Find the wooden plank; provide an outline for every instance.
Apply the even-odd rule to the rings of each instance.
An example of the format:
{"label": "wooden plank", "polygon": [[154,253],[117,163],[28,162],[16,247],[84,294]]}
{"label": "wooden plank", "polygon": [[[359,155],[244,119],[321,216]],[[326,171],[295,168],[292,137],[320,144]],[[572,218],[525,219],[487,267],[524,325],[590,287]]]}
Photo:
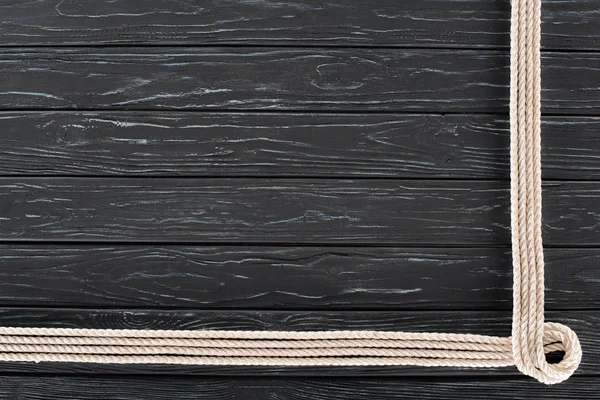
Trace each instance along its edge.
{"label": "wooden plank", "polygon": [[[244,247],[120,246],[67,246],[12,245],[0,247],[0,306],[89,307],[153,307],[247,309],[296,309],[453,310],[510,310],[512,299],[512,273],[510,251],[505,248],[459,249],[427,249],[343,247],[282,247],[248,246]],[[596,308],[600,307],[600,249],[547,249],[546,254],[546,310],[559,310]]]}
{"label": "wooden plank", "polygon": [[[102,48],[20,49],[5,48],[0,51],[0,66],[2,73],[0,84],[0,108],[9,110],[32,109],[164,109],[291,110],[368,111],[405,112],[508,113],[509,88],[509,54],[501,51],[413,50],[401,51],[390,49],[254,49],[251,53],[245,48],[180,48],[106,49]],[[543,59],[543,109],[545,113],[576,114],[598,114],[600,107],[597,84],[600,80],[600,53],[546,53]]]}
{"label": "wooden plank", "polygon": [[[329,177],[460,178],[507,179],[509,175],[509,124],[507,118],[491,115],[453,115],[319,114],[223,113],[71,112],[6,112],[0,114],[0,175],[125,176],[215,176],[226,177],[273,176]],[[545,179],[598,179],[600,171],[600,158],[596,156],[600,145],[600,118],[586,117],[543,117],[543,171]]]}
{"label": "wooden plank", "polygon": [[[510,8],[509,1],[460,2],[448,0],[417,0],[409,1],[379,0],[375,3],[369,0],[349,0],[286,2],[231,0],[217,0],[203,3],[158,1],[138,1],[120,0],[99,3],[92,0],[76,1],[43,0],[34,2],[9,2],[1,7],[0,42],[5,45],[73,45],[102,44],[145,45],[170,44],[287,45],[449,47],[508,47]],[[542,43],[545,48],[578,49],[600,49],[600,39],[597,28],[600,23],[597,0],[579,0],[575,2],[565,2],[561,0],[544,0],[543,11]]]}
{"label": "wooden plank", "polygon": [[517,378],[484,379],[480,378],[464,379],[451,378],[431,380],[420,378],[385,379],[369,378],[300,378],[288,379],[266,378],[192,377],[68,377],[62,376],[9,375],[0,377],[0,398],[34,398],[39,399],[76,398],[82,400],[109,399],[148,400],[183,399],[279,399],[285,400],[300,399],[328,400],[365,399],[377,400],[390,399],[491,399],[586,399],[595,400],[600,386],[598,378],[574,377],[557,386],[545,386],[531,379]]}
{"label": "wooden plank", "polygon": [[[408,246],[456,245],[471,247],[475,245],[506,245],[510,244],[509,225],[509,196],[508,183],[499,181],[466,181],[282,179],[169,179],[2,178],[0,182],[0,240],[149,242],[218,243],[390,244]],[[546,244],[556,246],[600,244],[600,182],[551,182],[544,186],[544,235]]]}
{"label": "wooden plank", "polygon": [[[203,311],[182,310],[160,311],[154,310],[38,309],[15,308],[0,310],[2,326],[39,326],[92,328],[177,329],[322,330],[346,330],[353,329],[472,333],[509,336],[511,329],[511,311],[461,312],[422,311],[414,312],[376,312],[372,311],[360,312],[351,311],[341,312],[232,311],[225,310]],[[514,368],[480,369],[461,368],[399,367],[326,367],[320,368],[250,367],[142,365],[79,364],[51,363],[0,363],[0,371],[4,373],[11,372],[89,374],[171,374],[233,376],[279,375],[284,376],[446,376],[523,376]],[[596,350],[600,344],[600,333],[596,327],[600,321],[600,311],[562,311],[546,313],[547,320],[564,323],[576,331],[582,344],[584,356],[577,374],[600,375],[600,354]]]}

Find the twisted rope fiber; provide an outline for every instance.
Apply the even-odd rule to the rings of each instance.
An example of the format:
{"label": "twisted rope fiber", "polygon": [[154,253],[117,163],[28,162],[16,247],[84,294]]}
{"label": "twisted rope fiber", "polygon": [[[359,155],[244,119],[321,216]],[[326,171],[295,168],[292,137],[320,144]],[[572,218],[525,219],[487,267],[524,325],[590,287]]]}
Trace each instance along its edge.
{"label": "twisted rope fiber", "polygon": [[[511,79],[510,102],[511,140],[511,222],[513,265],[513,321],[511,338],[468,334],[365,331],[287,331],[157,330],[124,330],[0,327],[0,361],[109,363],[122,364],[158,364],[276,366],[383,366],[474,367],[483,368],[512,366],[546,384],[558,383],[570,377],[577,368],[582,356],[580,344],[574,331],[561,324],[544,322],[544,263],[541,230],[541,195],[540,96],[541,90],[540,67],[540,18],[541,0],[512,0],[511,29]],[[554,351],[565,351],[565,356],[558,364],[548,364],[545,354]]]}

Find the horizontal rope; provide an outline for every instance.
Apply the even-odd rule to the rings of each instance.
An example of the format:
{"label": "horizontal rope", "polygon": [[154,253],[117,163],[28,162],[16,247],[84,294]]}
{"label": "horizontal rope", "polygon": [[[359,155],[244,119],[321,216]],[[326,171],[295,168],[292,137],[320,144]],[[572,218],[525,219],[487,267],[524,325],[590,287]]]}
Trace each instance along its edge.
{"label": "horizontal rope", "polygon": [[[22,328],[0,327],[0,361],[44,362],[62,362],[134,364],[154,364],[278,366],[366,366],[415,365],[427,367],[441,366],[456,367],[500,367],[514,365],[511,338],[468,334],[420,333],[380,331],[246,331],[214,330],[126,330],[55,328]],[[545,353],[564,349],[557,334],[547,334],[545,340]]]}

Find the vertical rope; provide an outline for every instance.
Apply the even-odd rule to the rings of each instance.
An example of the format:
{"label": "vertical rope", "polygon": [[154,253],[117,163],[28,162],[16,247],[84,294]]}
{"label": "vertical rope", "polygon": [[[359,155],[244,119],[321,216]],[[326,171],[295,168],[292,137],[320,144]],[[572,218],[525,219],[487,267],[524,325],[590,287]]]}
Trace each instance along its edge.
{"label": "vertical rope", "polygon": [[[515,365],[524,373],[546,383],[559,382],[569,377],[581,361],[581,348],[577,337],[573,331],[564,325],[544,323],[544,261],[541,224],[542,218],[541,139],[541,70],[540,53],[541,31],[541,0],[512,0],[511,35],[511,82],[510,105],[511,137],[511,217],[513,268],[513,307],[512,346]],[[566,357],[558,364],[547,364],[544,352],[544,336],[548,340],[553,337],[565,344]]]}
{"label": "vertical rope", "polygon": [[[511,80],[510,103],[511,153],[511,228],[514,278],[512,336],[508,338],[468,334],[355,331],[328,331],[306,332],[291,331],[151,330],[119,330],[0,327],[0,361],[141,364],[312,366],[395,366],[407,365],[433,367],[502,367],[514,365],[522,372],[548,384],[561,382],[573,374],[581,360],[581,348],[576,334],[564,325],[544,322],[544,265],[541,226],[541,193],[540,96],[541,90],[540,67],[540,0],[512,0],[511,24]],[[566,352],[563,361],[549,365],[544,354],[558,350]]]}

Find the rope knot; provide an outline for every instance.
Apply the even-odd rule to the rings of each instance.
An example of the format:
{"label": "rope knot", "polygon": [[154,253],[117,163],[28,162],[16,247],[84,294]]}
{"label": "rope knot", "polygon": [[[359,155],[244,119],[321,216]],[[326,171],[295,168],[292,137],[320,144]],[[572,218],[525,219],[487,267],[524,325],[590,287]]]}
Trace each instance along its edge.
{"label": "rope knot", "polygon": [[[513,344],[518,346],[514,347],[515,354],[520,354],[520,356],[515,356],[515,364],[520,371],[546,384],[554,384],[559,383],[567,379],[573,374],[580,364],[582,357],[582,349],[578,338],[575,332],[567,326],[557,323],[544,323],[543,345],[543,349],[537,349],[529,347],[524,348],[518,345],[524,342],[520,340],[514,340]],[[564,351],[565,354],[560,362],[552,364],[547,362],[545,354],[555,351]]]}

